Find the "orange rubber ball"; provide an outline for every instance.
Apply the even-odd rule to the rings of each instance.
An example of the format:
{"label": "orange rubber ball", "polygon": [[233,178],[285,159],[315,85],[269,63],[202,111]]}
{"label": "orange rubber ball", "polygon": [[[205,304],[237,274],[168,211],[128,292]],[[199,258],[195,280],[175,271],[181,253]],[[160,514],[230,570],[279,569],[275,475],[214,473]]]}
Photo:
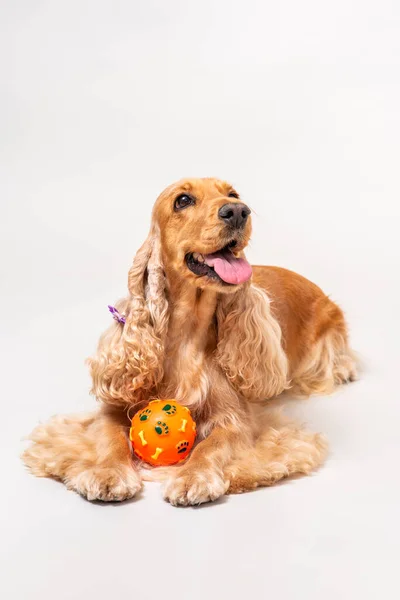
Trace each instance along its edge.
{"label": "orange rubber ball", "polygon": [[185,460],[192,448],[196,437],[196,425],[191,416],[189,409],[181,405],[174,400],[153,400],[143,409],[135,414],[131,422],[130,437],[135,454],[142,460],[154,466],[161,466],[171,465]]}

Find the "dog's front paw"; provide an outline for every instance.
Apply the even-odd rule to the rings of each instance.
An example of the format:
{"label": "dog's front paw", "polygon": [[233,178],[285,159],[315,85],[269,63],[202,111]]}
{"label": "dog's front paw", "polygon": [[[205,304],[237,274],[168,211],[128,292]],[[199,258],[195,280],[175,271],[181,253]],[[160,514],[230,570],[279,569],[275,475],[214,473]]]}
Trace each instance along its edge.
{"label": "dog's front paw", "polygon": [[229,482],[225,482],[221,475],[212,469],[198,471],[192,468],[183,467],[177,469],[175,474],[170,477],[167,481],[164,488],[164,499],[168,501],[175,506],[198,505],[207,502],[213,501],[225,494],[229,486]]}
{"label": "dog's front paw", "polygon": [[77,492],[90,501],[98,500],[105,501],[122,501],[132,498],[142,487],[142,483],[139,474],[131,467],[127,466],[121,467],[116,468],[100,467],[93,467],[83,471],[77,475],[66,481],[67,487]]}

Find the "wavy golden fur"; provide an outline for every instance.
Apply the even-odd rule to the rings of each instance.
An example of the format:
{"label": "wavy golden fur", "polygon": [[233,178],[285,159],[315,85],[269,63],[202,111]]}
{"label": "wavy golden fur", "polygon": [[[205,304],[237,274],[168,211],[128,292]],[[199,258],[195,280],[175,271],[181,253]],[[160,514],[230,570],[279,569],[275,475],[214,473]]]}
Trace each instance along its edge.
{"label": "wavy golden fur", "polygon": [[[34,430],[31,445],[24,453],[24,460],[34,474],[58,478],[88,499],[121,500],[131,497],[141,489],[143,476],[136,458],[131,453],[127,437],[130,415],[154,397],[175,398],[190,408],[198,425],[198,443],[184,465],[146,472],[145,478],[165,478],[164,497],[175,505],[197,504],[215,499],[227,492],[236,493],[271,484],[291,474],[312,472],[324,459],[325,444],[321,436],[303,430],[269,407],[265,401],[288,389],[305,395],[330,392],[335,385],[356,378],[355,362],[348,346],[346,325],[341,310],[315,285],[295,273],[275,267],[254,267],[251,281],[228,285],[213,273],[199,275],[189,267],[188,255],[205,256],[229,245],[237,258],[242,257],[251,234],[251,220],[237,193],[228,183],[211,178],[183,180],[167,188],[156,201],[149,235],[137,253],[128,275],[128,296],[115,305],[126,317],[125,326],[115,321],[100,339],[97,353],[89,361],[93,384],[93,393],[101,402],[100,410],[90,415],[78,417],[58,417]],[[221,209],[228,204],[243,207],[241,223],[234,226],[221,217]],[[186,207],[175,204],[183,195],[190,200]]]}

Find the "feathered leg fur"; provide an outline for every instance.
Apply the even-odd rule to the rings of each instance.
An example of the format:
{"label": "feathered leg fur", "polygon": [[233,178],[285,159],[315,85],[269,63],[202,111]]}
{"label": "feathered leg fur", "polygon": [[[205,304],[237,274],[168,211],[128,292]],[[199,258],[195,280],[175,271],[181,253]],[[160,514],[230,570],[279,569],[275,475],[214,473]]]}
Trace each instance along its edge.
{"label": "feathered leg fur", "polygon": [[224,479],[230,482],[226,493],[233,494],[249,491],[258,487],[272,485],[284,478],[297,474],[309,474],[321,465],[326,455],[327,447],[325,439],[319,434],[307,432],[296,424],[288,421],[279,413],[270,413],[267,418],[254,445],[243,450],[242,454],[233,460],[224,470]]}
{"label": "feathered leg fur", "polygon": [[118,501],[133,497],[142,487],[140,475],[132,460],[130,449],[126,434],[126,415],[102,408],[99,412],[86,415],[58,416],[46,423],[38,425],[30,436],[31,444],[24,452],[22,458],[33,474],[42,477],[52,477],[63,481],[69,489],[74,490],[89,500]]}
{"label": "feathered leg fur", "polygon": [[[255,419],[253,426],[244,424],[239,434],[238,430],[216,427],[205,440],[196,447],[188,461],[182,466],[154,470],[145,475],[145,479],[164,481],[164,498],[174,505],[194,505],[214,500],[226,493],[233,494],[252,490],[258,487],[271,485],[284,478],[297,474],[309,474],[321,465],[326,455],[327,445],[323,436],[306,431],[283,416],[281,411],[275,410],[260,415],[260,419]],[[258,430],[258,434],[254,438],[254,430]]]}

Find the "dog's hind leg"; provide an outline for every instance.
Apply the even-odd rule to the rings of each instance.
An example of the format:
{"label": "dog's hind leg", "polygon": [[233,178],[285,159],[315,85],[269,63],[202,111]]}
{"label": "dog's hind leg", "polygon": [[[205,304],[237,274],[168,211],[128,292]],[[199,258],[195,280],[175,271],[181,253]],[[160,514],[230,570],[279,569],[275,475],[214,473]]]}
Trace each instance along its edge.
{"label": "dog's hind leg", "polygon": [[141,479],[138,470],[133,466],[127,434],[127,419],[124,413],[103,409],[98,412],[87,415],[67,416],[58,416],[36,427],[29,438],[31,443],[21,457],[34,475],[41,477],[51,477],[63,481],[69,489],[74,490],[89,500],[118,501],[133,497],[142,487]]}
{"label": "dog's hind leg", "polygon": [[323,309],[315,326],[315,330],[304,355],[291,374],[292,389],[293,393],[308,396],[312,394],[324,394],[333,392],[337,385],[357,379],[357,364],[355,355],[349,347],[347,327],[342,310],[333,303],[325,300]]}

